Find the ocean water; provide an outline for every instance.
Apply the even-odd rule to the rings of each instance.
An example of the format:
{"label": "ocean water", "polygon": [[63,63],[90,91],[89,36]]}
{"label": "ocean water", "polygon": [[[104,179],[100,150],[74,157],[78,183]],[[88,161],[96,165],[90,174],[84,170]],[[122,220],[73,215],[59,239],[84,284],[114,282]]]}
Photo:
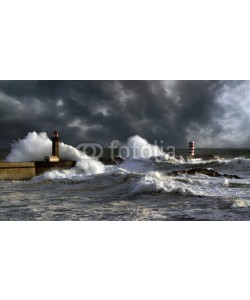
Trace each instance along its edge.
{"label": "ocean water", "polygon": [[[197,150],[197,154],[202,153],[215,153],[226,159],[217,161],[204,161],[200,163],[188,163],[165,156],[127,158],[124,163],[118,166],[106,166],[76,152],[75,148],[64,145],[63,150],[65,157],[77,158],[78,162],[76,168],[65,171],[52,171],[36,177],[29,181],[0,181],[0,220],[54,220],[58,221],[71,220],[122,220],[126,221],[201,220],[250,220],[250,150],[242,149],[203,149]],[[188,170],[195,167],[204,168],[211,168],[222,174],[238,175],[241,179],[227,179],[223,177],[215,178],[200,174],[190,175],[172,176],[171,172],[177,170]],[[11,155],[6,160],[14,160],[17,153],[19,161],[22,158],[33,160],[32,151],[27,152],[26,146],[20,143],[12,149]],[[30,138],[40,144],[41,135],[37,134]],[[0,154],[2,159],[6,159],[6,150]],[[185,155],[185,150],[179,149],[177,153]],[[45,153],[51,146],[48,141],[48,149],[42,149]],[[42,139],[48,139],[44,135]]]}

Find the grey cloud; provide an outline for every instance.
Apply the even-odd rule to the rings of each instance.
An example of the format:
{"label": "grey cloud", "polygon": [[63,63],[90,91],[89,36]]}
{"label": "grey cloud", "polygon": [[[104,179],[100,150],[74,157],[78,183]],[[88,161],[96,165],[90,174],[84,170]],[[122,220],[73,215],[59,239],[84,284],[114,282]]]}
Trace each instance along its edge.
{"label": "grey cloud", "polygon": [[[49,135],[56,128],[61,132],[64,142],[74,145],[87,141],[98,142],[108,145],[111,140],[117,139],[124,143],[130,136],[137,134],[147,139],[151,142],[155,140],[165,140],[167,145],[174,145],[178,147],[185,147],[189,138],[201,140],[203,146],[210,145],[215,138],[223,136],[226,129],[221,120],[229,113],[218,99],[225,89],[237,89],[245,82],[239,81],[173,81],[169,82],[163,81],[0,81],[0,107],[1,147],[7,147],[12,141],[23,137],[29,132],[34,130],[39,132],[46,131]],[[247,126],[246,115],[243,115],[241,127]],[[240,119],[242,110],[238,110],[235,118]],[[232,142],[226,139],[224,147]],[[248,143],[245,138],[244,143]]]}

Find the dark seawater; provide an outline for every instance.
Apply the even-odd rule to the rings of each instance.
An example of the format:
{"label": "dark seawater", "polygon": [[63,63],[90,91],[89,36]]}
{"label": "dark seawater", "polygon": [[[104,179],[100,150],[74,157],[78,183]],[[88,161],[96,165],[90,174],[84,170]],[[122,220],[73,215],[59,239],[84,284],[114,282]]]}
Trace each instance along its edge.
{"label": "dark seawater", "polygon": [[[145,159],[129,159],[122,166],[107,167],[103,173],[87,176],[81,169],[59,173],[54,171],[39,177],[36,177],[29,181],[0,181],[0,220],[131,220],[250,220],[250,150],[242,149],[197,149],[197,154],[217,154],[226,159],[224,160],[192,164],[157,158]],[[169,176],[173,170],[187,170],[194,167],[212,168],[218,172],[224,174],[238,175],[241,179],[211,178],[200,174],[194,175]],[[0,150],[0,159],[4,159],[8,151]],[[185,150],[178,150],[177,154],[186,155]]]}

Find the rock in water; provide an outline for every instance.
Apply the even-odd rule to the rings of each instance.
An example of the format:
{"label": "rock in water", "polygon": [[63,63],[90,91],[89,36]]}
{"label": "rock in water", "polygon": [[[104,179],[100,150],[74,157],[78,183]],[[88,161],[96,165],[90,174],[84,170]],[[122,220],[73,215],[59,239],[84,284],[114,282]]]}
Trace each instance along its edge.
{"label": "rock in water", "polygon": [[189,170],[184,170],[174,171],[169,175],[178,176],[184,174],[193,175],[197,174],[201,174],[206,175],[210,177],[223,177],[231,179],[240,179],[240,177],[236,175],[230,175],[224,174],[224,175],[219,173],[216,171],[212,169],[194,168],[193,168]]}

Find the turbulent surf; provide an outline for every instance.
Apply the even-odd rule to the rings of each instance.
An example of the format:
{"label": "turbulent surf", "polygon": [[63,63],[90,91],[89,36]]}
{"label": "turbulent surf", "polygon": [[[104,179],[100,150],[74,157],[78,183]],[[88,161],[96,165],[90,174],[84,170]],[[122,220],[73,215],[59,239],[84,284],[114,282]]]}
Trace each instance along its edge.
{"label": "turbulent surf", "polygon": [[[250,220],[250,151],[242,149],[234,150],[223,149],[217,150],[218,154],[226,159],[220,160],[188,163],[182,160],[177,160],[165,153],[155,145],[151,145],[143,138],[136,136],[128,139],[128,147],[136,143],[137,148],[148,146],[149,151],[141,155],[137,152],[132,156],[128,157],[120,166],[106,166],[69,145],[61,144],[61,151],[63,159],[77,160],[76,167],[69,170],[55,170],[34,178],[29,181],[0,181],[0,220]],[[45,133],[38,134],[34,132],[29,134],[26,138],[13,144],[10,154],[6,157],[6,161],[23,161],[40,160],[48,153],[51,147],[51,142]],[[179,154],[183,154],[181,149]]]}

